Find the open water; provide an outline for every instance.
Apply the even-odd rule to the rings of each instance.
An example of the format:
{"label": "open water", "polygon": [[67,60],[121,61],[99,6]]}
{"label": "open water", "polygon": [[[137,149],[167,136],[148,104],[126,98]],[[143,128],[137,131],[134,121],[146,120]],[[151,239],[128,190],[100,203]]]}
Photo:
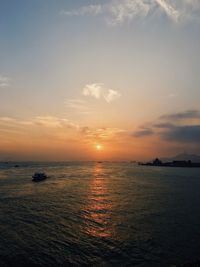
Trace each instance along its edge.
{"label": "open water", "polygon": [[[13,166],[17,163],[0,164],[0,267],[15,266],[41,267],[62,266],[161,266],[161,267],[178,265],[198,259],[200,255],[200,169],[152,167],[139,166],[129,163],[80,163],[19,163],[18,169]],[[36,183],[32,182],[31,177],[35,171],[46,171],[50,178],[42,182]]]}

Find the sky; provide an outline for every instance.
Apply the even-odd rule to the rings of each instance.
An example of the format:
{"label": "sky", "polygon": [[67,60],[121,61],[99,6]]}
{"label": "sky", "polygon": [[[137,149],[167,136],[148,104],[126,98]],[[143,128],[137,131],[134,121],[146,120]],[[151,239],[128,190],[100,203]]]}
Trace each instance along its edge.
{"label": "sky", "polygon": [[52,161],[85,160],[147,160],[157,156],[164,157],[184,152],[200,154],[200,50],[200,0],[53,0],[0,0],[0,19],[0,160],[48,160]]}

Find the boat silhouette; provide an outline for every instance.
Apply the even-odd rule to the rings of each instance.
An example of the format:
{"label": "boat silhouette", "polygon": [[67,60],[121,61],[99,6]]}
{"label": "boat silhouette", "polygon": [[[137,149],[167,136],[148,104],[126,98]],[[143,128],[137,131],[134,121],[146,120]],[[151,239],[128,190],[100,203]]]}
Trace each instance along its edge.
{"label": "boat silhouette", "polygon": [[32,177],[32,181],[35,182],[39,182],[44,180],[48,178],[48,176],[43,172],[35,172],[33,176]]}

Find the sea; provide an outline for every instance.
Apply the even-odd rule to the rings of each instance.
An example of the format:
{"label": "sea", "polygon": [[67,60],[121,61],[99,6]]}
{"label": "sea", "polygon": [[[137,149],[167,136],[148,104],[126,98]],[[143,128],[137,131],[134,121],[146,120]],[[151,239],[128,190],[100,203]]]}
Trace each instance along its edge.
{"label": "sea", "polygon": [[[33,267],[90,266],[119,266],[162,267],[177,266],[198,260],[200,256],[200,168],[174,168],[143,166],[128,162],[60,162],[48,163],[22,162],[16,163],[11,162],[7,163],[0,163],[0,267]],[[41,171],[45,172],[50,177],[42,182],[32,182],[32,174]]]}

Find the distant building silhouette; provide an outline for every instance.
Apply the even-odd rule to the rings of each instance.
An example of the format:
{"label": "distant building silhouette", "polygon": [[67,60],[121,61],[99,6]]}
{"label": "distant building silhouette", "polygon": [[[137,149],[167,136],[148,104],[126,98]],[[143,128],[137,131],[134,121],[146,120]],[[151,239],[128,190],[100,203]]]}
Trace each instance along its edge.
{"label": "distant building silhouette", "polygon": [[141,162],[137,164],[141,165],[148,166],[153,166],[170,167],[190,167],[188,168],[195,167],[200,167],[200,163],[195,163],[190,160],[176,160],[169,162],[165,162],[163,163],[160,159],[156,158],[156,159],[152,161],[154,162],[141,163]]}

